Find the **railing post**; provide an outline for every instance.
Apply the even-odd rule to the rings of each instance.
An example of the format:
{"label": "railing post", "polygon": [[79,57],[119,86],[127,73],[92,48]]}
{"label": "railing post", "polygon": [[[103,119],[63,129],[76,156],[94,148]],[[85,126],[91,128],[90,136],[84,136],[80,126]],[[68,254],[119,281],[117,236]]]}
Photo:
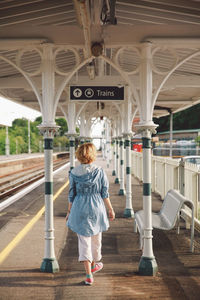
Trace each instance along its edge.
{"label": "railing post", "polygon": [[[198,172],[198,206],[199,208],[200,198],[200,172]],[[198,215],[198,219],[199,217],[199,213],[197,213]]]}
{"label": "railing post", "polygon": [[179,168],[179,189],[181,194],[184,195],[185,195],[185,163],[182,161],[180,161]]}

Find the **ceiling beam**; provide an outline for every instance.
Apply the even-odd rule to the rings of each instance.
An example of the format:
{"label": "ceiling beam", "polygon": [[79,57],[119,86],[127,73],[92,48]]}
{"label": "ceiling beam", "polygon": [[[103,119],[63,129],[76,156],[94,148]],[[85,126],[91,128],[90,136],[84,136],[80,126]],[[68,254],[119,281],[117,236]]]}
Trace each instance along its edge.
{"label": "ceiling beam", "polygon": [[48,42],[48,40],[44,38],[22,38],[24,39],[18,38],[11,38],[13,39],[5,38],[0,38],[0,50],[20,49],[27,46],[29,47],[34,46],[32,47]]}
{"label": "ceiling beam", "polygon": [[[113,26],[115,25],[104,26],[102,32],[99,31],[99,26],[93,25],[91,29],[91,40],[101,41],[104,40],[105,46],[109,48],[114,47],[138,45],[141,41],[163,37],[162,41],[163,45],[167,43],[167,39],[174,38],[174,42],[179,43],[179,39],[182,38],[187,42],[187,48],[194,47],[194,45],[199,45],[200,35],[200,27],[192,25],[165,25],[161,26],[153,25],[144,26],[140,25],[133,26],[127,25],[121,25]],[[79,26],[72,25],[60,26],[21,26],[9,26],[0,31],[0,38],[9,39],[15,38],[26,39],[27,37],[32,38],[39,38],[46,39],[53,43],[63,45],[70,45],[71,47],[84,48],[85,44],[84,38],[82,30]],[[192,44],[188,43],[194,39],[194,43]],[[157,42],[161,42],[160,38]],[[172,42],[170,46],[174,46]],[[180,47],[185,46],[185,43]],[[152,38],[152,31],[154,35]]]}
{"label": "ceiling beam", "polygon": [[[199,76],[191,76],[191,77],[175,75],[171,75],[167,82],[165,84],[163,88],[164,91],[171,90],[177,88],[200,88],[200,81]],[[78,85],[87,85],[92,86],[99,85],[103,85],[107,86],[114,85],[126,84],[124,80],[121,76],[106,76],[96,77],[94,80],[88,81],[88,76],[79,76]],[[12,77],[0,78],[0,88],[23,88],[26,90],[32,90],[30,86],[25,78],[20,76],[14,76]],[[136,88],[139,87],[139,81],[138,76],[132,75],[130,78]],[[155,83],[154,87],[159,86],[160,79],[157,74],[154,78]],[[62,80],[62,76],[56,76],[56,85],[60,84]],[[34,77],[34,80],[39,88],[41,81],[39,77]],[[72,78],[69,84],[72,85],[77,85],[77,80]]]}

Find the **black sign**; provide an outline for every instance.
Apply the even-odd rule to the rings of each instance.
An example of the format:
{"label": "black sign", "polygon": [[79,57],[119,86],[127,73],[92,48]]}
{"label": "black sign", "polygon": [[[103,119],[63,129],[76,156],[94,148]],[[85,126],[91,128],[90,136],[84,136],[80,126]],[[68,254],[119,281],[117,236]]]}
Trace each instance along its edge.
{"label": "black sign", "polygon": [[70,99],[73,100],[124,100],[124,87],[108,86],[70,86]]}

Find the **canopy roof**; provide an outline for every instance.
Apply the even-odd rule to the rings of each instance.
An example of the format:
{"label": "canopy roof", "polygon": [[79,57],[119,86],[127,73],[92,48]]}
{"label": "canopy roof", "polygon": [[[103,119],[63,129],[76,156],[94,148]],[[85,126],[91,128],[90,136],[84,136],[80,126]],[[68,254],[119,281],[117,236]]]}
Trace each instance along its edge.
{"label": "canopy roof", "polygon": [[[167,114],[171,111],[175,112],[186,108],[200,102],[200,58],[200,8],[200,0],[122,0],[90,0],[86,1],[70,0],[5,0],[1,2],[0,13],[0,94],[19,103],[35,109],[40,110],[38,102],[34,92],[24,74],[30,75],[36,85],[41,89],[41,51],[40,47],[46,43],[51,43],[55,49],[56,83],[60,83],[64,75],[69,77],[64,90],[61,95],[56,115],[62,116],[69,97],[68,86],[73,85],[105,85],[126,86],[131,84],[139,91],[139,75],[138,70],[141,59],[140,50],[144,41],[152,42],[153,56],[153,90],[156,90],[163,80],[166,80],[158,94],[153,116],[159,117]],[[106,108],[98,113],[107,116],[117,113],[117,109],[113,102],[106,102]],[[91,61],[91,46],[95,43],[100,43],[103,47],[103,56],[95,56]],[[97,104],[90,102],[87,106],[86,113],[97,116]],[[168,79],[164,78],[176,65],[176,67]],[[177,66],[185,58],[185,63]],[[81,106],[83,102],[78,102],[77,106]],[[189,60],[186,58],[193,54]],[[102,51],[97,47],[96,51]],[[16,68],[16,63],[20,70]]]}

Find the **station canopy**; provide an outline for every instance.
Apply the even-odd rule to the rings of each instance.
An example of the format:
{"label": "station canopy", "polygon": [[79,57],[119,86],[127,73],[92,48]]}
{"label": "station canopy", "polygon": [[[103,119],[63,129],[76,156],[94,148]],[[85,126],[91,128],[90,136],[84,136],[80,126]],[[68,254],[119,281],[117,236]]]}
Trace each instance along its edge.
{"label": "station canopy", "polygon": [[[57,109],[56,116],[63,116],[63,110],[67,111],[67,105],[70,98],[70,86],[105,86],[126,87],[131,84],[139,91],[139,70],[141,59],[141,46],[146,42],[152,43],[153,91],[165,80],[158,94],[153,116],[158,117],[168,114],[170,111],[177,112],[200,102],[200,0],[85,0],[56,0],[2,0],[0,7],[0,95],[31,108],[41,111],[35,94],[25,75],[29,76],[38,88],[42,90],[42,57],[42,46],[48,43],[52,44],[54,48],[56,83],[56,87],[62,82],[63,78],[68,78],[61,94]],[[104,115],[108,117],[118,112],[114,101],[100,100],[100,104],[97,100],[87,102],[86,112],[93,116]],[[83,100],[76,100],[76,104],[81,107]],[[186,62],[176,67],[182,60]],[[166,78],[170,71],[170,76]]]}

